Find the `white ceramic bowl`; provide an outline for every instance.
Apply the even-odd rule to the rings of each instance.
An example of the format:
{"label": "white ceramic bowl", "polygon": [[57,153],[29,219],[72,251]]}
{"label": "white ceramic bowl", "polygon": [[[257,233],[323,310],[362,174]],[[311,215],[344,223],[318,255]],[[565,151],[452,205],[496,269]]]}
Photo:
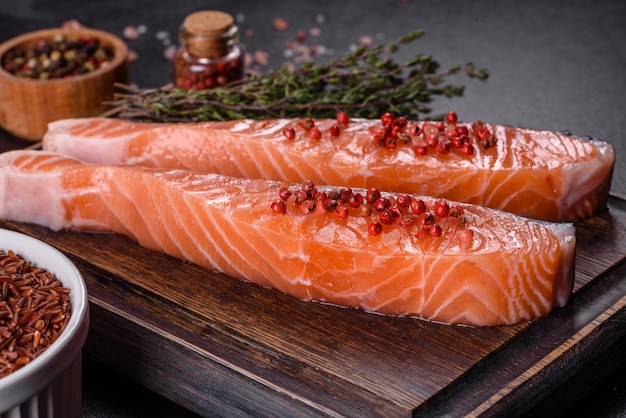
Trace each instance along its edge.
{"label": "white ceramic bowl", "polygon": [[0,248],[6,252],[12,250],[35,266],[44,268],[55,275],[70,292],[72,311],[70,319],[65,329],[43,353],[26,365],[12,373],[0,379],[0,418],[69,418],[81,416],[82,351],[87,335],[89,323],[88,303],[86,287],[83,277],[76,267],[63,253],[44,242],[24,234],[0,228]]}

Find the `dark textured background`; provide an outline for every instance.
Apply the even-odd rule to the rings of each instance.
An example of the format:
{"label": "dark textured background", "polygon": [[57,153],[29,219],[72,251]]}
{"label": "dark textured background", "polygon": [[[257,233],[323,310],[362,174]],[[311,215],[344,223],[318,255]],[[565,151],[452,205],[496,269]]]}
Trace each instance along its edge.
{"label": "dark textured background", "polygon": [[[364,35],[385,43],[417,28],[425,29],[426,36],[401,52],[398,59],[428,52],[445,67],[472,61],[492,73],[487,83],[461,78],[456,81],[467,87],[463,98],[437,100],[433,105],[434,115],[455,109],[462,120],[480,120],[546,130],[564,130],[609,141],[615,145],[618,157],[613,183],[613,193],[626,197],[626,141],[623,137],[626,127],[626,2],[621,0],[496,1],[424,0],[279,1],[119,0],[96,1],[80,0],[0,0],[0,41],[34,30],[57,26],[70,19],[75,19],[88,26],[109,31],[120,36],[127,25],[146,25],[147,32],[128,44],[139,56],[131,65],[132,83],[140,87],[159,87],[171,80],[170,64],[163,56],[165,45],[155,35],[165,31],[175,43],[177,28],[188,13],[203,9],[216,9],[229,12],[236,17],[242,32],[242,41],[249,52],[261,50],[269,53],[269,67],[279,66],[289,58],[284,55],[287,42],[294,39],[298,30],[320,29],[320,37],[308,37],[306,42],[332,50],[334,57],[343,54]],[[128,382],[104,384],[103,380],[111,375],[86,359],[84,400],[86,417],[148,417],[194,416]],[[615,378],[575,407],[590,416],[626,416],[626,388],[624,371],[618,371]],[[287,31],[275,32],[272,24],[274,17],[282,17],[291,25]]]}
{"label": "dark textured background", "polygon": [[[140,87],[155,87],[170,82],[171,75],[169,63],[163,57],[163,45],[155,36],[158,31],[166,31],[175,42],[177,28],[187,14],[193,11],[210,8],[227,11],[239,18],[243,42],[249,51],[263,50],[270,53],[270,66],[283,64],[286,41],[294,39],[297,30],[321,29],[321,37],[307,40],[333,50],[336,55],[342,54],[362,36],[372,36],[375,40],[390,41],[413,29],[423,28],[427,35],[402,53],[408,56],[420,52],[430,53],[445,67],[470,61],[491,71],[491,79],[485,83],[461,80],[466,86],[465,98],[437,101],[435,111],[441,113],[453,108],[463,120],[481,120],[540,129],[565,130],[614,142],[619,153],[626,151],[626,142],[623,136],[626,129],[626,2],[619,0],[560,0],[547,2],[539,0],[514,1],[412,0],[290,1],[213,1],[115,0],[99,1],[77,0],[1,0],[0,5],[0,41],[28,31],[59,25],[68,19],[76,19],[85,24],[121,35],[125,26],[145,24],[148,31],[130,45],[140,56],[131,67],[133,82]],[[626,164],[622,158],[616,166],[614,191],[626,194]],[[272,26],[273,18],[281,16],[291,24],[288,31],[277,33]],[[324,17],[324,23],[317,23],[318,14]],[[253,29],[252,37],[242,32]]]}

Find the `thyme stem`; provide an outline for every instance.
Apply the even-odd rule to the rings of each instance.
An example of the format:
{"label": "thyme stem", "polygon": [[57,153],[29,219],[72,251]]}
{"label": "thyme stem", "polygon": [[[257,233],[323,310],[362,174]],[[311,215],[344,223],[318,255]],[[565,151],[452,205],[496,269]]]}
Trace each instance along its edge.
{"label": "thyme stem", "polygon": [[224,86],[208,90],[196,91],[178,89],[170,85],[154,89],[138,89],[128,86],[119,86],[126,92],[117,94],[111,104],[115,107],[109,114],[120,118],[170,122],[186,122],[248,118],[259,119],[286,117],[306,117],[319,118],[334,117],[338,111],[344,111],[352,117],[377,118],[386,111],[416,119],[432,112],[430,104],[436,96],[461,97],[465,87],[448,82],[448,78],[462,72],[468,77],[483,80],[490,76],[486,69],[479,69],[472,63],[440,71],[440,64],[427,54],[420,54],[401,64],[393,60],[392,56],[402,46],[422,37],[424,32],[418,29],[386,45],[360,46],[342,57],[330,60],[322,65],[308,62],[296,69],[289,69],[284,66],[264,74],[248,73],[243,80]]}

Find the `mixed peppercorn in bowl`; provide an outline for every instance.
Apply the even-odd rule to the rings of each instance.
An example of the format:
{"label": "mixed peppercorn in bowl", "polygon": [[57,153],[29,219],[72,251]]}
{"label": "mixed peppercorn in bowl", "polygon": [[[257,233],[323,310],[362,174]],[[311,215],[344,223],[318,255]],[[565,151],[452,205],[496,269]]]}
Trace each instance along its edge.
{"label": "mixed peppercorn in bowl", "polygon": [[69,33],[57,33],[51,38],[41,38],[30,44],[22,44],[6,52],[2,58],[1,65],[4,70],[19,77],[42,80],[58,79],[87,74],[110,65],[114,57],[114,51],[112,46],[103,43],[99,38],[89,35],[76,35]]}
{"label": "mixed peppercorn in bowl", "polygon": [[112,34],[94,29],[82,28],[53,28],[27,33],[6,41],[0,45],[0,127],[19,138],[38,142],[47,130],[48,123],[59,119],[96,116],[108,111],[111,106],[106,103],[113,101],[116,83],[129,84],[128,49],[124,41]]}

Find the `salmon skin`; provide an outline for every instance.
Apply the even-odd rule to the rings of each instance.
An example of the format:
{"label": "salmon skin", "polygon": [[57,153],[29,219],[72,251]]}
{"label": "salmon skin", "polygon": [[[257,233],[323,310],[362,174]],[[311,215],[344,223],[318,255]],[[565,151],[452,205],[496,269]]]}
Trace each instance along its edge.
{"label": "salmon skin", "polygon": [[[545,221],[577,222],[593,216],[606,207],[614,164],[614,148],[607,142],[585,139],[558,133],[487,124],[482,125],[492,141],[490,147],[482,147],[473,124],[453,124],[454,129],[467,129],[471,150],[465,153],[449,144],[446,125],[438,132],[443,146],[426,148],[426,155],[416,155],[416,147],[428,139],[425,132],[438,124],[431,122],[408,122],[400,139],[380,147],[381,122],[376,120],[353,120],[334,129],[335,120],[309,120],[283,119],[259,121],[247,120],[175,124],[148,123],[102,118],[60,120],[52,123],[43,139],[43,148],[94,163],[134,165],[164,168],[181,168],[201,172],[212,172],[236,177],[273,179],[300,183],[308,179],[318,184],[365,188],[374,187],[384,190],[433,196],[482,205]],[[285,130],[293,129],[293,139],[286,139]]]}
{"label": "salmon skin", "polygon": [[[572,224],[537,221],[481,206],[431,198],[380,192],[374,190],[348,189],[255,179],[245,179],[181,170],[90,164],[54,152],[22,150],[0,153],[0,217],[7,220],[44,225],[54,230],[107,231],[127,235],[144,247],[218,271],[232,277],[271,287],[301,300],[315,301],[384,314],[417,317],[438,322],[479,326],[511,324],[548,315],[553,308],[566,305],[573,286],[575,242],[575,229]],[[399,212],[386,223],[378,203],[386,201],[388,210]],[[357,194],[366,199],[357,206]]]}

